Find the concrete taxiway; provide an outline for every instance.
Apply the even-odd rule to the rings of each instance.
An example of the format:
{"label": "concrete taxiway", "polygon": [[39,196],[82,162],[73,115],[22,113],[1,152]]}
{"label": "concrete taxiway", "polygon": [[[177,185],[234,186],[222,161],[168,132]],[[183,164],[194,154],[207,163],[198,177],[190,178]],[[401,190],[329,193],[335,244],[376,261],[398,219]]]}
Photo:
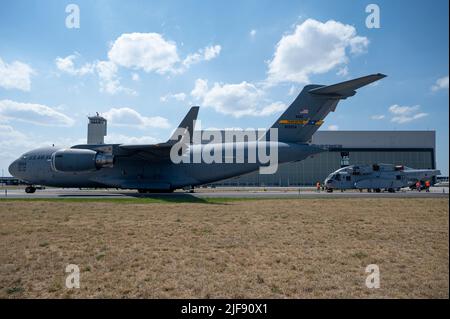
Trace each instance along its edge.
{"label": "concrete taxiway", "polygon": [[168,197],[185,196],[190,196],[200,198],[424,198],[449,197],[449,188],[437,187],[431,188],[430,192],[420,191],[404,190],[393,193],[386,192],[374,193],[351,191],[342,192],[336,191],[332,193],[328,193],[324,191],[318,192],[311,188],[290,188],[233,188],[197,189],[193,192],[181,191],[165,194],[140,194],[136,191],[132,190],[98,189],[94,190],[78,189],[70,189],[50,188],[38,190],[33,194],[26,194],[23,189],[18,189],[0,190],[0,199],[5,198],[34,199],[33,198],[45,199],[64,198],[146,198],[166,196]]}

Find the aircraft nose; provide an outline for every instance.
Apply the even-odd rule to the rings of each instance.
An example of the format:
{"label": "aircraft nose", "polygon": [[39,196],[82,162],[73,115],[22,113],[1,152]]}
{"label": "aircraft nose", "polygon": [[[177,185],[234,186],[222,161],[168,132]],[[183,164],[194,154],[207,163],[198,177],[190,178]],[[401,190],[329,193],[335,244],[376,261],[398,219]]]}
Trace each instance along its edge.
{"label": "aircraft nose", "polygon": [[17,172],[17,160],[16,160],[9,165],[8,170],[11,175],[12,176],[16,176]]}

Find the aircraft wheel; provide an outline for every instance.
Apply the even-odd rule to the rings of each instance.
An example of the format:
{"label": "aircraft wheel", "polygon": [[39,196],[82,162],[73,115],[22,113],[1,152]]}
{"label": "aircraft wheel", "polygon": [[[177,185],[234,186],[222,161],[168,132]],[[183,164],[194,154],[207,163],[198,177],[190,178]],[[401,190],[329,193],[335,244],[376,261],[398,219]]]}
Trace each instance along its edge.
{"label": "aircraft wheel", "polygon": [[395,189],[391,188],[389,188],[388,191],[390,193],[395,193]]}
{"label": "aircraft wheel", "polygon": [[382,190],[378,188],[376,189],[375,190],[376,193],[380,193],[381,191]]}
{"label": "aircraft wheel", "polygon": [[36,189],[36,188],[31,186],[27,186],[25,189],[25,192],[28,193],[35,193]]}
{"label": "aircraft wheel", "polygon": [[144,189],[138,189],[138,193],[142,193],[140,194],[145,193],[148,192]]}

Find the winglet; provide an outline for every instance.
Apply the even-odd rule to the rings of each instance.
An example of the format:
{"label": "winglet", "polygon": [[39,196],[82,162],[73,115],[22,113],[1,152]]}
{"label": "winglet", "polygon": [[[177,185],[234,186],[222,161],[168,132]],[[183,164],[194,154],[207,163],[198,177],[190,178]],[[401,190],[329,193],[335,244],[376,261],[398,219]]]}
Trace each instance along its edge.
{"label": "winglet", "polygon": [[194,129],[195,122],[197,118],[199,110],[199,106],[193,106],[189,111],[181,122],[178,127],[166,143],[173,144],[175,144],[179,139],[179,129],[183,129],[183,130],[188,132],[190,137],[191,138],[192,138]]}
{"label": "winglet", "polygon": [[314,94],[330,96],[331,97],[344,98],[352,96],[356,93],[355,90],[386,77],[386,75],[378,73],[343,82],[327,86],[323,86],[309,90],[308,92]]}

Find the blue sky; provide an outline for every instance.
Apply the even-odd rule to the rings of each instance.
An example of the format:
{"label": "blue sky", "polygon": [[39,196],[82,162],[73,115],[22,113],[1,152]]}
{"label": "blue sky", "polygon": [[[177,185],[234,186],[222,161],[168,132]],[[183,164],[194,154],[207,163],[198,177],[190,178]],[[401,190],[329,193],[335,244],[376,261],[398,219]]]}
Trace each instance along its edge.
{"label": "blue sky", "polygon": [[[109,118],[108,134],[110,142],[154,142],[166,140],[191,105],[200,105],[201,126],[219,128],[242,127],[264,128],[270,126],[306,83],[329,84],[372,73],[380,72],[389,75],[378,84],[361,89],[357,95],[340,103],[335,113],[329,114],[321,130],[437,130],[437,164],[444,174],[448,174],[448,131],[449,123],[448,76],[449,38],[448,1],[385,1],[196,1],[1,1],[0,9],[0,168],[6,169],[11,160],[30,148],[47,144],[69,145],[86,141],[86,116],[97,111]],[[380,28],[367,29],[365,7],[374,2],[380,7]],[[80,10],[80,28],[66,28],[66,5],[77,4]]]}

